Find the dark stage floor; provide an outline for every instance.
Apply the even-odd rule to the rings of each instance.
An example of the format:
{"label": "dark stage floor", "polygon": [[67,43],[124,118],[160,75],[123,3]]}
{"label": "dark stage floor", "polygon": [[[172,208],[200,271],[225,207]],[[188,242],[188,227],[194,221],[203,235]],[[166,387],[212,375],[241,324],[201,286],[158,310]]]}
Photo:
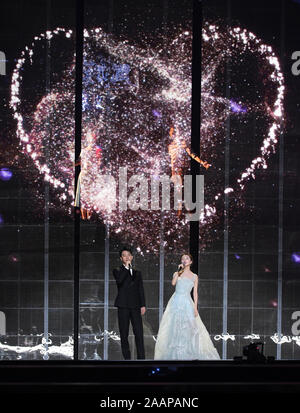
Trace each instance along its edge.
{"label": "dark stage floor", "polygon": [[[178,406],[168,406],[177,408],[184,398],[190,401],[194,398],[195,407],[200,400],[210,401],[219,406],[224,402],[236,400],[252,403],[254,407],[263,396],[270,403],[275,403],[283,398],[287,401],[294,401],[300,393],[300,362],[291,361],[272,361],[260,364],[229,360],[230,361],[196,361],[180,362],[128,361],[120,362],[102,361],[98,362],[92,361],[30,361],[2,361],[0,365],[0,385],[1,399],[13,400],[14,405],[31,406],[42,399],[48,405],[79,405],[101,407],[99,403],[110,403],[110,407],[126,407],[124,406],[114,406],[118,401],[130,398],[134,399],[136,403],[154,403],[156,408],[158,403],[174,403],[177,399]],[[260,399],[256,399],[257,394]]]}

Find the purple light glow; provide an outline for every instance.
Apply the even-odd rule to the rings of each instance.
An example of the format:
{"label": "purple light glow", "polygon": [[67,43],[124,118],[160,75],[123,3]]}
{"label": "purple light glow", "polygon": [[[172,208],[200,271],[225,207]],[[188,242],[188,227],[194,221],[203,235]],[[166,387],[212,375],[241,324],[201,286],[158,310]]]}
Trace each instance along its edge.
{"label": "purple light glow", "polygon": [[230,102],[231,110],[236,113],[244,113],[248,111],[246,110],[248,109],[244,108],[235,102],[231,100]]}
{"label": "purple light glow", "polygon": [[4,181],[7,181],[11,179],[13,174],[8,168],[1,168],[0,171],[0,179]]}
{"label": "purple light glow", "polygon": [[300,263],[300,253],[293,253],[291,257],[292,261],[295,263]]}
{"label": "purple light glow", "polygon": [[153,115],[156,117],[161,118],[162,116],[160,112],[156,110],[152,110]]}

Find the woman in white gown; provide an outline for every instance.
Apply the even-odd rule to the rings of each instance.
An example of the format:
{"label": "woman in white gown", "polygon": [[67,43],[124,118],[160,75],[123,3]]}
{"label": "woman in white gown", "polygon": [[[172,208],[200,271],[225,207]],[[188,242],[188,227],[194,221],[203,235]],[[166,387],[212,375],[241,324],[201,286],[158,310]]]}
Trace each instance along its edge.
{"label": "woman in white gown", "polygon": [[[213,360],[219,360],[220,357],[210,338],[209,334],[198,313],[197,307],[198,295],[198,278],[197,274],[192,273],[190,269],[193,259],[189,253],[181,255],[181,269],[173,274],[172,285],[175,285],[175,291],[168,302],[161,320],[155,346],[154,359],[177,360]],[[193,296],[194,302],[191,297],[191,289],[194,288]]]}

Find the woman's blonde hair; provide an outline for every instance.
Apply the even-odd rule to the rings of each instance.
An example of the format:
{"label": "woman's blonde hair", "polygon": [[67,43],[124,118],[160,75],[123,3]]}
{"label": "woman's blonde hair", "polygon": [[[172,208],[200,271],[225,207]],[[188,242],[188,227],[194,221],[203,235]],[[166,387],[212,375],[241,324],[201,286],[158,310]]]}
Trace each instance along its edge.
{"label": "woman's blonde hair", "polygon": [[[185,251],[182,255],[181,253],[180,260],[182,259],[182,256],[186,255],[190,257],[190,258],[193,263],[193,258],[191,254],[186,252]],[[184,269],[183,267],[182,269],[178,271],[178,276],[179,276],[183,273]]]}

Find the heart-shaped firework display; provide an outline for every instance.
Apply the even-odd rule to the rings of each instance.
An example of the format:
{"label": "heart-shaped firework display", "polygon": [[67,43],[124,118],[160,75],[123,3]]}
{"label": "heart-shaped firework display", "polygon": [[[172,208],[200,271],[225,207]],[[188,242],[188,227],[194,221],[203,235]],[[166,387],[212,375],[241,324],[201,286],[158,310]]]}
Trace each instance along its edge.
{"label": "heart-shaped firework display", "polygon": [[[151,183],[164,175],[172,176],[188,174],[192,149],[190,145],[191,121],[191,50],[192,32],[182,30],[175,36],[165,38],[161,41],[138,44],[107,34],[100,27],[84,31],[84,47],[80,197],[81,206],[90,212],[92,219],[96,218],[109,225],[111,232],[131,241],[140,252],[158,252],[162,242],[166,251],[185,247],[190,223],[185,208],[177,210],[171,205],[170,210],[151,209]],[[267,158],[275,150],[283,115],[284,80],[277,57],[270,46],[266,45],[252,33],[238,27],[225,29],[214,24],[205,23],[202,33],[202,70],[201,149],[198,160],[206,168],[205,181],[205,204],[200,216],[200,231],[207,241],[214,238],[218,217],[224,209],[224,195],[229,193],[236,209],[241,206],[247,180],[254,179],[257,169],[267,169]],[[73,31],[58,28],[35,37],[30,47],[26,47],[18,60],[12,76],[10,105],[17,123],[17,133],[24,151],[30,156],[37,169],[54,188],[59,204],[70,207],[74,204],[74,146],[75,60],[57,76],[32,110],[26,110],[23,73],[33,66],[37,44],[43,41],[50,47],[55,40],[74,41]],[[120,192],[127,188],[119,186],[120,168],[126,168],[128,183],[133,174],[140,177],[140,194],[150,202],[133,201],[133,196],[128,190],[129,207],[123,211],[120,207]],[[225,135],[230,142],[230,185],[224,189]]]}

